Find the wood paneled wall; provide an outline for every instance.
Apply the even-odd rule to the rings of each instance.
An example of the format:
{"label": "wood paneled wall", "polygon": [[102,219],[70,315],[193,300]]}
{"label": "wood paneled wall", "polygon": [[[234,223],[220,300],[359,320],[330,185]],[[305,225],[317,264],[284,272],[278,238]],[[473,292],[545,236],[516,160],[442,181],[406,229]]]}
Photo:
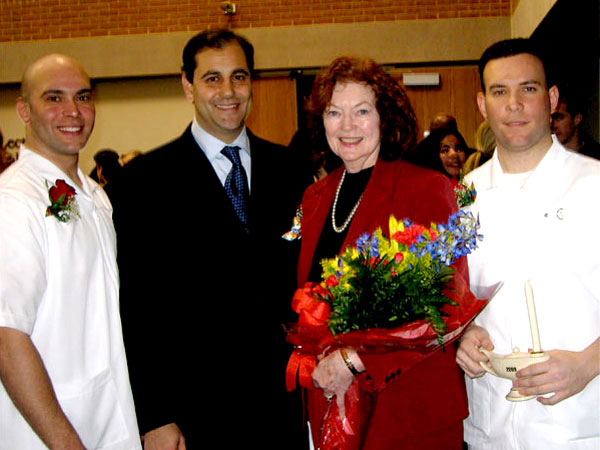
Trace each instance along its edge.
{"label": "wood paneled wall", "polygon": [[296,85],[295,80],[288,77],[277,77],[275,78],[260,78],[252,81],[253,97],[253,106],[246,122],[249,128],[258,136],[276,143],[287,146],[298,127],[297,116]]}
{"label": "wood paneled wall", "polygon": [[474,66],[464,66],[460,67],[433,67],[396,70],[391,73],[402,85],[402,73],[440,73],[440,85],[428,87],[404,87],[417,116],[421,134],[429,128],[429,124],[434,115],[441,112],[450,114],[456,118],[459,130],[470,146],[474,147],[474,137],[478,126],[483,120],[476,103],[476,95],[480,88],[478,69]]}

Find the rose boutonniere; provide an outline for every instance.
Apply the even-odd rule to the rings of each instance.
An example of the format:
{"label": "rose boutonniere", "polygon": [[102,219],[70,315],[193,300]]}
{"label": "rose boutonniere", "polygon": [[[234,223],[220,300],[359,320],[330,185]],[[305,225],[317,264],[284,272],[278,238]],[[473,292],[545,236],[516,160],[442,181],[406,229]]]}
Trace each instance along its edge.
{"label": "rose boutonniere", "polygon": [[477,193],[473,182],[469,187],[461,174],[458,183],[454,190],[456,196],[458,209],[472,204],[473,204],[476,198]]}
{"label": "rose boutonniere", "polygon": [[76,193],[75,189],[62,179],[57,179],[54,185],[49,188],[49,198],[51,203],[46,210],[46,216],[52,215],[61,222],[66,222],[79,217],[77,204],[75,199]]}

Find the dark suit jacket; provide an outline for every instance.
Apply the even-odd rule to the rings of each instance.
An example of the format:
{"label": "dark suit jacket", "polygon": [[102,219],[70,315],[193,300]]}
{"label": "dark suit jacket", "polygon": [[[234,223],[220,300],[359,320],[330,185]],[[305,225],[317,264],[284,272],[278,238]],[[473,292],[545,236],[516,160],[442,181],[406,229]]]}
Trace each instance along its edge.
{"label": "dark suit jacket", "polygon": [[[297,246],[280,238],[290,228],[305,185],[286,149],[258,138],[250,133],[252,183],[249,210],[249,234],[245,233],[221,183],[188,127],[181,137],[134,160],[124,167],[114,201],[114,220],[117,231],[118,259],[121,277],[121,305],[124,336],[137,415],[141,434],[171,422],[178,424],[192,450],[217,437],[222,448],[234,448],[238,442],[262,444],[270,448],[284,448],[276,441],[282,435],[290,435],[301,423],[301,408],[285,393],[284,378],[285,362],[289,353],[281,323],[289,322],[288,310],[295,282]],[[273,429],[272,444],[264,440]]]}
{"label": "dark suit jacket", "polygon": [[[454,436],[459,448],[462,442],[460,423],[467,415],[467,402],[463,376],[455,362],[455,348],[451,345],[443,352],[439,351],[416,367],[406,370],[414,353],[406,351],[380,355],[360,354],[368,373],[359,377],[364,388],[379,393],[363,449],[378,450],[408,448],[453,448],[446,434],[438,441],[426,442],[424,436],[452,426],[458,429]],[[389,216],[393,213],[398,220],[409,218],[414,222],[429,226],[431,222],[444,223],[458,207],[448,178],[442,174],[401,161],[389,162],[378,160],[347,234],[343,247],[354,245],[361,234],[381,227],[384,234],[388,229]],[[302,202],[303,211],[302,244],[298,270],[298,282],[301,287],[308,277],[319,237],[324,226],[330,226],[329,213],[344,168],[339,168],[326,178],[308,188]],[[318,436],[317,419],[327,405],[320,390],[314,390],[309,393],[308,407],[314,436]],[[466,264],[463,258],[457,269],[467,277]]]}

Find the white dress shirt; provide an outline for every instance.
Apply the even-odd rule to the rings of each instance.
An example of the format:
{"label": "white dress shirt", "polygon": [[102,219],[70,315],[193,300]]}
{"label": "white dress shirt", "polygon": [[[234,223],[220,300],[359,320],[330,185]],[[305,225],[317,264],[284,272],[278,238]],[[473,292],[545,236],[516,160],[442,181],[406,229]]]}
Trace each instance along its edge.
{"label": "white dress shirt", "polygon": [[250,193],[251,179],[251,157],[249,140],[247,134],[247,130],[245,126],[238,136],[232,143],[228,144],[218,139],[201,128],[195,117],[192,123],[191,131],[194,138],[207,157],[221,182],[224,186],[227,177],[232,167],[231,161],[220,152],[226,146],[236,146],[240,147],[240,158],[242,165],[245,169],[249,185],[248,187]]}

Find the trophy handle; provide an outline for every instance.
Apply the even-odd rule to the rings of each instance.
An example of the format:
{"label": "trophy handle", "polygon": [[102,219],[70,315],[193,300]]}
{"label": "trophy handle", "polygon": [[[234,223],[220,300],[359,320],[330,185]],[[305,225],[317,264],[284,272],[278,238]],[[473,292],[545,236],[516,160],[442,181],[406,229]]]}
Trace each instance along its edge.
{"label": "trophy handle", "polygon": [[[497,375],[485,362],[481,361],[479,363],[482,368],[483,368],[489,373],[493,375],[498,376]],[[482,347],[479,347],[478,350],[484,354],[490,359],[491,355],[490,351]]]}

